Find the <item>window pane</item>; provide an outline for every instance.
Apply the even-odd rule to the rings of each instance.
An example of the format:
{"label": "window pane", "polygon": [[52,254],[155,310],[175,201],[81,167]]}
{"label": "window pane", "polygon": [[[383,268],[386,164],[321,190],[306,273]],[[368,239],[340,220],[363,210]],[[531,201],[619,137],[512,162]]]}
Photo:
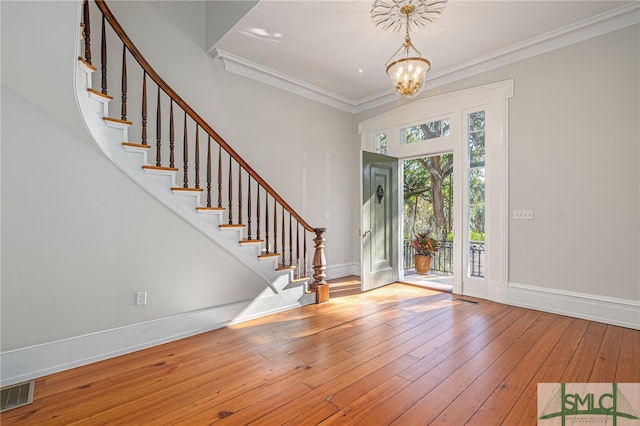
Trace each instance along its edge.
{"label": "window pane", "polygon": [[383,133],[376,135],[376,140],[375,138],[376,146],[376,152],[385,155],[387,154],[387,138],[386,133]]}
{"label": "window pane", "polygon": [[476,168],[469,171],[469,204],[471,205],[483,203],[485,202],[485,168]]}
{"label": "window pane", "polygon": [[469,227],[470,233],[469,240],[474,242],[477,241],[484,241],[485,223],[485,208],[484,204],[479,204],[475,205],[469,205],[469,220],[470,218]]}
{"label": "window pane", "polygon": [[400,143],[405,144],[414,143],[446,136],[450,136],[450,121],[449,118],[440,120],[405,128],[400,130]]}
{"label": "window pane", "polygon": [[485,163],[485,135],[484,131],[474,133],[469,133],[468,139],[469,149],[469,153],[470,167],[484,167]]}
{"label": "window pane", "polygon": [[474,113],[469,114],[469,132],[483,131],[485,124],[485,111],[479,111]]}

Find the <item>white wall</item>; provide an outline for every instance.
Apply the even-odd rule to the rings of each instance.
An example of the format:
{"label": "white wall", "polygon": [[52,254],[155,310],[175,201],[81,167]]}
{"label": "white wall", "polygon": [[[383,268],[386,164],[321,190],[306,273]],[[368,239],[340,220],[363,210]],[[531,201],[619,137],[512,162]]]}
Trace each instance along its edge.
{"label": "white wall", "polygon": [[[146,2],[111,2],[111,9],[148,60],[170,85],[275,189],[297,211],[314,227],[326,227],[326,253],[329,266],[353,263],[352,246],[357,243],[358,222],[353,223],[351,212],[357,207],[358,172],[354,165],[358,163],[359,147],[356,121],[352,115],[241,76],[225,71],[221,60],[212,58],[204,52],[201,47],[190,42],[187,30],[182,28],[183,19],[179,16],[169,22]],[[200,7],[198,2],[186,2],[190,7]]]}
{"label": "white wall", "polygon": [[[634,307],[636,323],[640,323],[637,303],[640,299],[640,77],[640,27],[637,25],[525,60],[451,84],[427,91],[422,98],[513,78],[516,86],[509,110],[509,189],[510,209],[534,209],[534,221],[509,221],[509,280],[512,284],[538,287],[556,294],[581,293],[636,302]],[[395,104],[368,111],[357,116],[360,121],[393,108]]]}
{"label": "white wall", "polygon": [[[251,298],[261,291],[266,283],[152,198],[129,180],[104,157],[84,130],[75,104],[71,74],[74,61],[73,32],[63,26],[75,24],[76,8],[74,3],[24,3],[2,2],[3,46],[2,141],[2,347],[4,351]],[[36,39],[44,51],[51,52],[46,62],[32,64],[24,53]],[[33,41],[26,33],[19,37],[4,35],[19,32],[24,27],[21,16],[32,18],[42,32],[33,31]],[[144,307],[134,307],[134,291],[149,291],[149,304]],[[36,76],[24,75],[23,70],[39,66]]]}
{"label": "white wall", "polygon": [[[266,282],[163,206],[126,177],[102,153],[84,129],[76,105],[73,90],[73,70],[76,65],[75,41],[79,11],[77,2],[2,2],[1,6],[2,28],[2,253],[1,285],[2,353],[19,360],[23,351],[36,353],[41,346],[124,327],[142,331],[136,324],[146,324],[145,333],[154,334],[164,323],[151,322],[233,305],[236,314],[267,286]],[[357,205],[352,171],[358,152],[355,121],[351,115],[224,72],[221,65],[210,58],[194,40],[205,36],[179,27],[198,10],[176,8],[185,14],[167,22],[167,4],[158,9],[144,2],[111,2],[116,16],[127,15],[123,22],[130,35],[161,75],[246,158],[251,165],[313,226],[327,227],[327,262],[352,265],[351,212]],[[134,292],[149,291],[149,305],[134,307]],[[201,2],[189,2],[189,7],[203,7]],[[3,356],[3,379],[8,364]],[[132,348],[139,339],[131,334]]]}

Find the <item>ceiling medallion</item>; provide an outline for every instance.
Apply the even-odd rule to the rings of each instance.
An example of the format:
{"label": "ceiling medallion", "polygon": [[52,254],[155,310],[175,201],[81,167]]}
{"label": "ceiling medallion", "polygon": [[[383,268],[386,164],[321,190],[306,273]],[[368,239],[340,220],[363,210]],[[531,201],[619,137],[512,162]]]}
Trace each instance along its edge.
{"label": "ceiling medallion", "polygon": [[414,31],[428,25],[436,20],[446,7],[447,0],[375,0],[371,10],[371,17],[374,24],[377,28],[385,30],[389,32],[400,32],[406,30],[407,15],[403,11],[403,7],[408,6],[413,7],[413,11],[409,17],[409,24]]}

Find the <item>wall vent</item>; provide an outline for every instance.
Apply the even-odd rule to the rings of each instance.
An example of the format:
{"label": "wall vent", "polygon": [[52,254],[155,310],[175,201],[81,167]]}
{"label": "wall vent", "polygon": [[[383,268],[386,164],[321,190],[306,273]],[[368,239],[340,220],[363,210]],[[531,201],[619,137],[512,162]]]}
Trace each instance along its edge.
{"label": "wall vent", "polygon": [[33,402],[35,385],[35,381],[31,381],[9,386],[1,389],[0,392],[0,412],[4,412],[15,408],[30,404]]}

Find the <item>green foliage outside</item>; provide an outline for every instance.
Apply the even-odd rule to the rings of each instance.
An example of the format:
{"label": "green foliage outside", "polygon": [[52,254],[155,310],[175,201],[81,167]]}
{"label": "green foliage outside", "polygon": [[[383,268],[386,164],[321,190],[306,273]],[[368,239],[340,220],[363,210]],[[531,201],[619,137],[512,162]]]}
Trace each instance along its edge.
{"label": "green foliage outside", "polygon": [[[429,231],[440,240],[445,234],[448,241],[452,239],[452,230],[453,210],[452,205],[453,201],[452,154],[444,154],[434,161],[434,157],[408,160],[404,161],[404,225],[405,239],[411,239],[416,233]],[[436,197],[441,196],[443,209],[434,210],[434,193],[432,185],[432,173],[428,170],[439,162],[440,172],[434,172],[442,174],[442,168],[445,175],[441,187],[441,194],[436,193]],[[436,227],[436,214],[444,219],[444,227]]]}
{"label": "green foliage outside", "polygon": [[[445,154],[422,158],[418,158],[404,161],[404,205],[403,212],[405,239],[411,239],[419,232],[431,232],[433,236],[440,240],[452,241],[453,201],[453,154]],[[470,116],[469,143],[470,168],[469,175],[469,236],[471,241],[480,242],[485,241],[484,226],[485,221],[484,212],[485,193],[484,182],[484,112]],[[441,136],[448,133],[448,119],[403,129],[403,137],[406,144]]]}

